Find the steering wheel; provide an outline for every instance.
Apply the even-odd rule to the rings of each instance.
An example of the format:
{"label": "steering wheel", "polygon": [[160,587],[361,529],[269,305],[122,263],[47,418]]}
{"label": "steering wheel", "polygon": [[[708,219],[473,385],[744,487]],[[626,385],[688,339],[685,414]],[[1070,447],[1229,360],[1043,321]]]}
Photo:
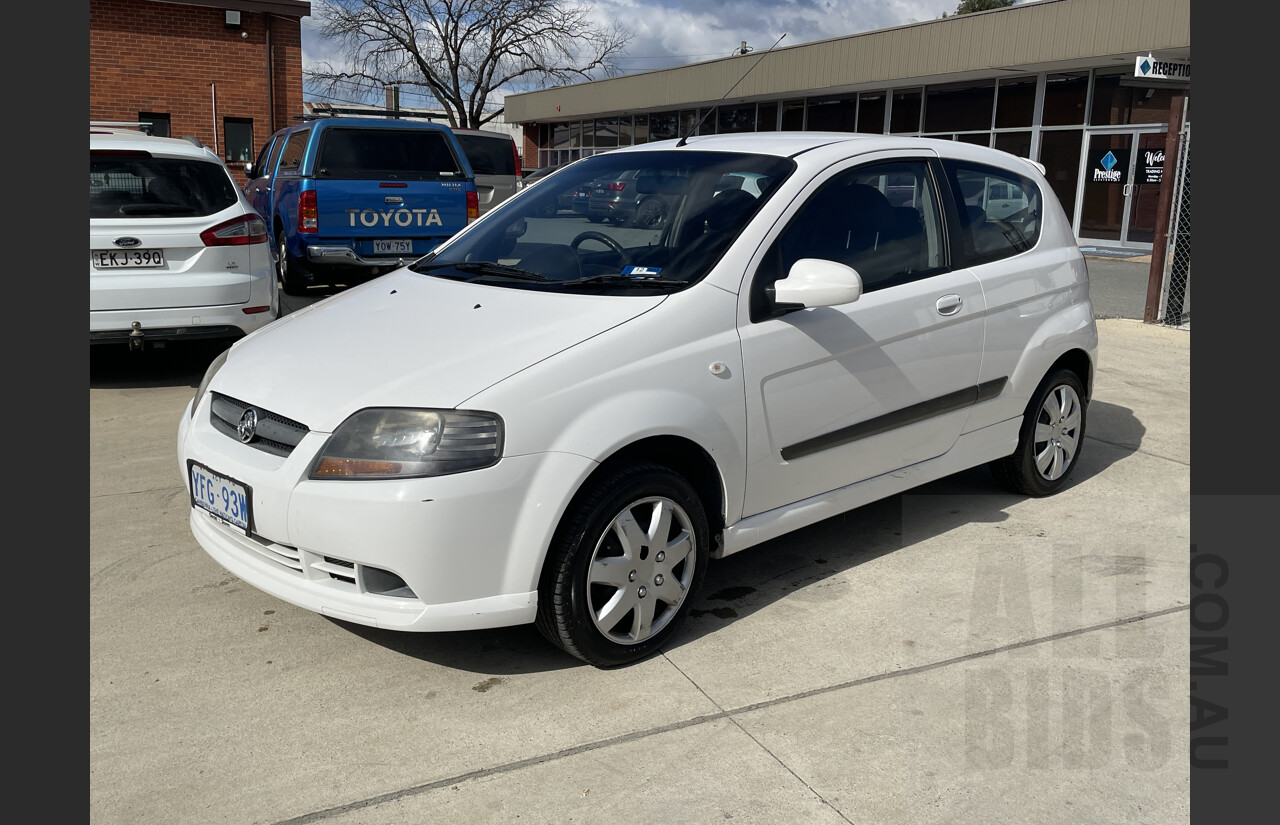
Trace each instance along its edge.
{"label": "steering wheel", "polygon": [[617,254],[619,258],[619,266],[626,266],[629,262],[629,255],[627,251],[618,241],[606,234],[597,231],[587,230],[578,235],[570,242],[570,248],[577,254],[579,245],[588,240],[594,240],[606,246]]}

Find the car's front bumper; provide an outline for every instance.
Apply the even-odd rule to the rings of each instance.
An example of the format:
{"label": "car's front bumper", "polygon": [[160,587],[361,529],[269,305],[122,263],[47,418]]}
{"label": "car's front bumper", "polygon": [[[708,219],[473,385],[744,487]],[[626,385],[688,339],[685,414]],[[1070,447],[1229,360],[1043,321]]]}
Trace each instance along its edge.
{"label": "car's front bumper", "polygon": [[537,607],[537,584],[543,558],[569,495],[594,464],[579,456],[557,453],[505,457],[492,468],[438,477],[380,481],[314,481],[306,478],[310,464],[327,439],[327,433],[309,433],[287,458],[269,455],[216,431],[210,423],[208,397],[191,419],[185,412],[179,426],[178,457],[186,488],[190,490],[189,460],[249,487],[252,516],[250,535],[192,505],[188,516],[193,536],[212,558],[243,581],[288,602],[333,618],[380,628],[417,631],[447,631],[488,628],[533,622]]}

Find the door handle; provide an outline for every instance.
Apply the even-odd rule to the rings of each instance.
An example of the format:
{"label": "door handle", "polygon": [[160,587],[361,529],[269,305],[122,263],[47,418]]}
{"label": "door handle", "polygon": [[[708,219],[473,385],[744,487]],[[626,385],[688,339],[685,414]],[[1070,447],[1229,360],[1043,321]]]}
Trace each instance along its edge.
{"label": "door handle", "polygon": [[1122,191],[1124,197],[1129,197],[1131,193],[1132,188],[1133,184],[1125,184]]}
{"label": "door handle", "polygon": [[962,304],[962,300],[960,296],[955,294],[941,296],[937,301],[936,306],[938,313],[944,316],[948,316],[956,314],[961,308]]}

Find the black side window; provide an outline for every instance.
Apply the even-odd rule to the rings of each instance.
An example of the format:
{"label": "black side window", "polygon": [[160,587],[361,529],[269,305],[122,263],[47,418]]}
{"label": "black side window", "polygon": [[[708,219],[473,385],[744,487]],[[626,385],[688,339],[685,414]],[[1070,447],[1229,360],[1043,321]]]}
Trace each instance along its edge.
{"label": "black side window", "polygon": [[920,279],[943,270],[945,265],[944,248],[937,191],[926,160],[908,160],[858,167],[837,174],[807,200],[769,251],[753,283],[752,317],[762,317],[759,313],[767,303],[764,290],[785,276],[796,261],[802,258],[828,259],[854,268],[861,277],[865,293]]}
{"label": "black side window", "polygon": [[455,132],[473,170],[474,174],[515,175],[515,158],[512,141],[484,136]]}
{"label": "black side window", "polygon": [[1013,256],[1033,247],[1039,238],[1042,203],[1040,189],[1029,179],[1007,169],[956,160],[945,160],[942,165],[948,178],[958,215],[960,246],[969,265],[985,263]]}
{"label": "black side window", "polygon": [[311,129],[305,129],[288,135],[281,156],[279,171],[284,172],[292,171],[297,172],[302,162],[306,145],[311,133]]}
{"label": "black side window", "polygon": [[276,143],[273,137],[265,143],[258,155],[254,163],[254,177],[263,177],[269,175],[267,162],[269,152]]}

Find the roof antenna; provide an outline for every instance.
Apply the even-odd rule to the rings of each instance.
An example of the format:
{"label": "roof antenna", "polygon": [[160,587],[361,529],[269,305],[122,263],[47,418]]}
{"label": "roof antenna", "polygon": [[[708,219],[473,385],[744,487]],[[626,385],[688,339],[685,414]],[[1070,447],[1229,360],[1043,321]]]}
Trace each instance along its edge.
{"label": "roof antenna", "polygon": [[757,67],[764,58],[768,54],[777,46],[786,35],[785,32],[770,48],[760,55],[760,57],[739,79],[722,97],[719,101],[704,114],[689,132],[679,139],[676,145],[677,148],[685,146],[688,138],[693,132],[697,131],[709,115],[718,108],[719,104],[738,86],[752,70]]}

